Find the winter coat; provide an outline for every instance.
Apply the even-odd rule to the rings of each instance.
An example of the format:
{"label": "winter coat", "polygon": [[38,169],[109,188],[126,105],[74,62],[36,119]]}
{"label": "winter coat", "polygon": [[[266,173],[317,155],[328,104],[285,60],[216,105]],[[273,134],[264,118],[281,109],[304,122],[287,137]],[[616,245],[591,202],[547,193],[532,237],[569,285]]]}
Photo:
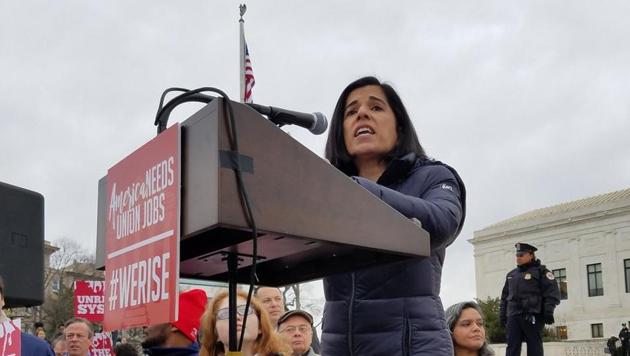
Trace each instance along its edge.
{"label": "winter coat", "polygon": [[539,260],[535,260],[514,269],[507,274],[501,297],[500,310],[500,320],[503,325],[507,324],[507,319],[512,316],[519,315],[546,315],[552,319],[555,308],[560,303],[560,296],[558,287],[552,272],[547,269]]}
{"label": "winter coat", "polygon": [[45,341],[32,335],[25,333],[21,333],[21,356],[53,356],[55,355],[50,345]]}
{"label": "winter coat", "polygon": [[430,256],[425,258],[413,258],[323,279],[326,302],[324,311],[321,354],[326,356],[357,355],[412,355],[451,356],[453,352],[451,336],[445,322],[443,307],[439,297],[442,267],[444,260],[446,247],[453,242],[463,226],[465,214],[465,187],[455,170],[440,162],[429,160],[420,160],[412,153],[390,163],[377,182],[358,177],[353,177],[358,183],[408,218],[417,218],[430,236]]}
{"label": "winter coat", "polygon": [[155,347],[145,350],[145,355],[158,356],[195,356],[199,355],[199,344],[194,343],[187,347],[170,348],[160,347]]}

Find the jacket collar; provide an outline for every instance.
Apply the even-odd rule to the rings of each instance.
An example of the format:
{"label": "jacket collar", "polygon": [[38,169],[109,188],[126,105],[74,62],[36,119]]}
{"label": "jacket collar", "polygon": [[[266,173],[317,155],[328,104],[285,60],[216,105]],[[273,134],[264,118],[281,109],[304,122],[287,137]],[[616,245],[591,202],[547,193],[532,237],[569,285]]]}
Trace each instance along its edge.
{"label": "jacket collar", "polygon": [[395,184],[406,178],[415,165],[417,161],[416,153],[410,153],[398,158],[392,160],[387,166],[385,170],[379,178],[377,183],[386,186],[390,186]]}
{"label": "jacket collar", "polygon": [[532,267],[538,267],[541,265],[541,261],[538,259],[536,259],[525,264],[518,266],[519,269],[523,271],[528,269]]}

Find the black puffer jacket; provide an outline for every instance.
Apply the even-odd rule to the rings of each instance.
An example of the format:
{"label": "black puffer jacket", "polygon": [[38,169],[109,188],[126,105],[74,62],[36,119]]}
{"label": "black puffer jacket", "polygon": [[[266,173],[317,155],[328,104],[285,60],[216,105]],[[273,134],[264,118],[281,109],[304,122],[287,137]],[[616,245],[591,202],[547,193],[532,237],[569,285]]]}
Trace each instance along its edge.
{"label": "black puffer jacket", "polygon": [[324,314],[321,354],[326,356],[357,355],[412,355],[451,356],[453,352],[451,337],[445,322],[442,303],[439,297],[442,267],[444,260],[446,247],[452,243],[462,228],[465,214],[465,188],[457,173],[451,168],[439,162],[416,159],[412,153],[400,159],[392,161],[376,183],[360,177],[354,178],[357,182],[407,217],[419,219],[431,237],[431,257],[407,260],[323,279],[326,299]]}
{"label": "black puffer jacket", "polygon": [[517,315],[548,315],[552,317],[556,306],[560,303],[560,297],[558,287],[553,275],[539,260],[535,260],[514,269],[507,274],[504,286],[502,292],[500,308],[500,320],[502,324],[506,323],[509,317]]}

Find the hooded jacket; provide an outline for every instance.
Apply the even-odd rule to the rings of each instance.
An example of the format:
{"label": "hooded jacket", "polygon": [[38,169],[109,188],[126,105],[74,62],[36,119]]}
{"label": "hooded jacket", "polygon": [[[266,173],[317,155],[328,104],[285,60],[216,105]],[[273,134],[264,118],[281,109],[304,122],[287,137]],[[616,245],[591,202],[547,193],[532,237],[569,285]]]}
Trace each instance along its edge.
{"label": "hooded jacket", "polygon": [[451,356],[453,352],[451,337],[445,322],[443,307],[439,297],[442,267],[444,262],[446,247],[452,243],[461,230],[465,215],[465,187],[455,170],[441,162],[429,160],[418,160],[414,154],[409,154],[390,163],[377,182],[358,177],[353,177],[358,183],[408,218],[417,218],[430,236],[431,256],[424,258],[415,258],[324,278],[324,289],[326,300],[324,312],[321,354],[326,356],[357,355],[414,355]]}

